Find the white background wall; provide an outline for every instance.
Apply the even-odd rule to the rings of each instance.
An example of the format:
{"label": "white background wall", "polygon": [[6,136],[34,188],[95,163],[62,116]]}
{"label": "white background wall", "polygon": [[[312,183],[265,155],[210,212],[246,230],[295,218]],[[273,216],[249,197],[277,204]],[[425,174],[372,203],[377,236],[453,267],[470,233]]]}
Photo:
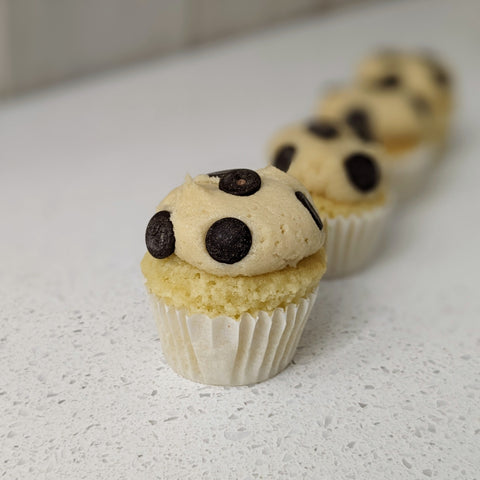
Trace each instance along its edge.
{"label": "white background wall", "polygon": [[291,17],[314,12],[327,11],[329,7],[360,0],[0,0],[0,95],[20,92],[84,74],[171,52],[184,47],[238,33],[256,29],[264,25],[283,21]]}

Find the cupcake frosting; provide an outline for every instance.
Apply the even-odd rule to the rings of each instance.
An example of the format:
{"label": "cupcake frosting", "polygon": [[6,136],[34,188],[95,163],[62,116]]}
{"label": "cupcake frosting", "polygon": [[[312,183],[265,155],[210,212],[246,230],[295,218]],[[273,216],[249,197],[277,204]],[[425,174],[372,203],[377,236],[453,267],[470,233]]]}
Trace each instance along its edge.
{"label": "cupcake frosting", "polygon": [[386,50],[377,52],[365,58],[359,65],[357,72],[357,79],[366,86],[382,90],[394,90],[407,89],[421,97],[437,112],[446,113],[451,109],[451,90],[452,80],[447,68],[434,56],[428,53],[411,53],[406,51]]}
{"label": "cupcake frosting", "polygon": [[390,50],[385,50],[374,53],[363,60],[358,67],[356,77],[360,84],[375,91],[406,92],[433,117],[433,135],[438,138],[445,135],[452,107],[452,76],[446,67],[431,53]]}
{"label": "cupcake frosting", "polygon": [[414,95],[404,91],[385,90],[373,90],[356,86],[333,89],[322,99],[317,109],[317,115],[330,117],[344,121],[359,131],[365,128],[369,128],[371,132],[385,147],[389,151],[394,151],[403,148],[413,148],[431,135],[433,127],[431,113],[422,98],[418,98]]}
{"label": "cupcake frosting", "polygon": [[[349,204],[374,200],[384,195],[384,184],[378,160],[381,151],[377,144],[369,139],[365,140],[364,135],[360,137],[345,125],[327,118],[320,118],[313,121],[288,127],[277,133],[270,143],[270,161],[279,168],[287,168],[289,174],[300,180],[314,196],[319,195],[334,202]],[[287,167],[284,160],[286,151],[290,151],[290,160]]]}
{"label": "cupcake frosting", "polygon": [[174,254],[186,262],[206,272],[221,276],[253,276],[280,270],[286,267],[295,266],[303,259],[319,251],[325,240],[323,224],[311,201],[308,191],[294,178],[273,167],[268,167],[258,171],[239,169],[216,172],[191,178],[187,176],[185,183],[171,192],[160,204],[157,212],[148,225],[146,235],[147,248],[153,257],[164,258]]}

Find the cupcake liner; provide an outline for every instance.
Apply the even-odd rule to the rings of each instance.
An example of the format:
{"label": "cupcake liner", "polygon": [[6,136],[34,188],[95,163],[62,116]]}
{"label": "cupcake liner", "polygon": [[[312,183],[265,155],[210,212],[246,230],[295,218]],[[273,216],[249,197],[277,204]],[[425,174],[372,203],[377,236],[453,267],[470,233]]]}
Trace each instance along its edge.
{"label": "cupcake liner", "polygon": [[342,216],[331,218],[326,217],[327,229],[327,239],[326,243],[327,259],[327,270],[324,278],[331,278],[344,276],[366,265],[377,251],[388,222],[393,203],[391,198],[387,204],[365,212],[360,215],[353,214],[346,217]]}
{"label": "cupcake liner", "polygon": [[269,313],[262,311],[253,316],[247,313],[236,319],[226,316],[212,318],[203,314],[188,314],[184,311],[168,305],[161,299],[151,294],[152,301],[162,347],[166,360],[175,372],[184,377],[196,382],[213,385],[245,385],[263,381],[276,375],[288,366],[294,355],[306,322],[316,298],[316,291],[296,303]]}
{"label": "cupcake liner", "polygon": [[442,150],[441,145],[431,142],[422,145],[416,148],[411,152],[401,155],[386,155],[386,160],[384,165],[385,173],[392,190],[396,193],[399,200],[403,201],[414,195],[421,187],[426,180],[429,172],[436,160],[440,155]]}

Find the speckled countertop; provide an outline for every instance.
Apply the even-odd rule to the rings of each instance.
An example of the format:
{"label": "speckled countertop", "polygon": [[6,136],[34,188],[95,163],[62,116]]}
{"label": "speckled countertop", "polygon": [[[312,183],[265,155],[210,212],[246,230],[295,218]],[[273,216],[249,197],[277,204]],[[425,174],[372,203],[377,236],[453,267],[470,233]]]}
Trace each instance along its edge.
{"label": "speckled countertop", "polygon": [[[229,44],[204,49],[13,101],[0,107],[0,328],[0,477],[11,479],[282,479],[480,479],[480,318],[479,271],[480,88],[478,3],[472,0],[385,3],[290,25]],[[197,385],[176,376],[165,364],[139,270],[145,226],[157,202],[189,172],[193,174],[235,166],[259,167],[265,142],[274,129],[308,113],[322,84],[347,77],[355,60],[376,42],[432,46],[443,53],[458,72],[460,101],[456,129],[448,156],[434,171],[425,190],[396,215],[383,252],[368,270],[344,280],[324,282],[292,367],[270,381],[250,387],[224,388]]]}

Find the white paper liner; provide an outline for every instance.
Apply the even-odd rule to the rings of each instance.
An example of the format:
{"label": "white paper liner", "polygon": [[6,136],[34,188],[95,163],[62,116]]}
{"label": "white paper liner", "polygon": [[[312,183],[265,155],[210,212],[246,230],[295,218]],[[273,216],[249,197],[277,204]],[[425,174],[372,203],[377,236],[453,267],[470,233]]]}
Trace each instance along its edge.
{"label": "white paper liner", "polygon": [[393,191],[397,194],[398,200],[403,201],[414,195],[422,186],[428,177],[429,172],[433,166],[436,160],[441,154],[442,149],[441,144],[432,142],[425,142],[424,144],[416,148],[411,152],[405,154],[393,156],[387,154],[384,166],[385,173],[388,181]]}
{"label": "white paper liner", "polygon": [[339,216],[332,218],[326,218],[327,230],[326,250],[327,254],[327,270],[324,278],[331,278],[345,276],[365,266],[378,250],[389,219],[394,201],[392,195],[386,204],[365,212],[360,215]]}
{"label": "white paper liner", "polygon": [[152,301],[161,343],[166,360],[175,372],[184,377],[196,382],[213,385],[246,385],[263,381],[276,375],[288,366],[294,355],[306,322],[316,298],[316,290],[307,297],[300,300],[298,304],[291,304],[284,308],[279,308],[270,314],[260,310],[255,316],[245,313],[238,319],[225,316],[211,318],[203,314],[188,314],[184,311],[165,304],[163,300],[151,294]]}

